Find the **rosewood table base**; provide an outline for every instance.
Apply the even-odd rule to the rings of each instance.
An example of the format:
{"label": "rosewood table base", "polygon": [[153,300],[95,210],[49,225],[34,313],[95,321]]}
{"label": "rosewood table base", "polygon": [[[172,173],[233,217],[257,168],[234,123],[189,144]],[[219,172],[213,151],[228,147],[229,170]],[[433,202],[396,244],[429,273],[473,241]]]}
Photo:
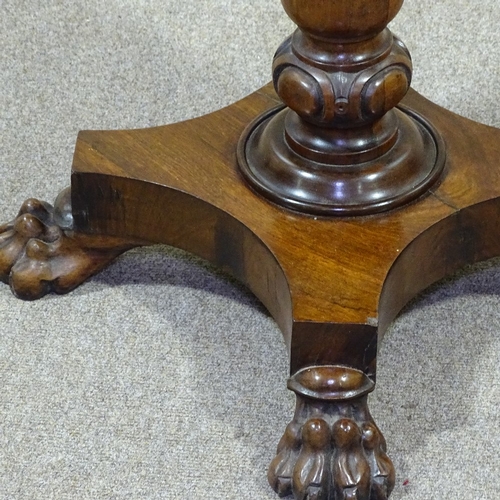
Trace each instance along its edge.
{"label": "rosewood table base", "polygon": [[145,130],[81,132],[77,140],[70,189],[64,190],[53,205],[29,199],[13,222],[2,227],[0,238],[0,274],[19,298],[36,299],[48,292],[66,293],[131,247],[162,242],[192,252],[226,270],[245,283],[270,311],[283,332],[290,355],[289,388],[297,394],[297,411],[285,431],[269,470],[269,483],[281,496],[292,494],[298,499],[386,499],[394,486],[394,469],[387,455],[384,437],[371,417],[367,405],[368,394],[375,388],[377,349],[384,332],[403,306],[422,289],[466,264],[500,255],[500,131],[462,118],[435,105],[411,90],[403,101],[404,109],[428,119],[447,145],[442,179],[414,202],[382,214],[352,217],[333,217],[303,214],[274,204],[252,191],[238,169],[236,146],[245,128],[257,117],[281,103],[270,85],[229,107],[198,119]]}

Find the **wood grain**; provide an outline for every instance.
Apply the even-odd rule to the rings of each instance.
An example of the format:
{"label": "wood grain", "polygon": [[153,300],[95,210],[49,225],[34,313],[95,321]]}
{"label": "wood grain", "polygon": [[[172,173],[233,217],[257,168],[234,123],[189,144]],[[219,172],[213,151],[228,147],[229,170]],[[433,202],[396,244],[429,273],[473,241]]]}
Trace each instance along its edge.
{"label": "wood grain", "polygon": [[[496,166],[499,153],[500,132],[457,116],[436,106],[411,90],[404,104],[431,118],[447,145],[446,175],[441,184],[416,202],[383,215],[347,218],[314,217],[284,209],[267,201],[248,189],[237,169],[234,145],[247,123],[277,102],[270,86],[227,108],[192,121],[146,130],[127,131],[81,132],[77,143],[72,176],[74,216],[78,230],[166,243],[186,249],[230,271],[247,285],[269,309],[282,329],[291,352],[291,373],[307,365],[326,362],[346,363],[373,375],[377,335],[381,334],[403,305],[424,287],[468,262],[493,255],[500,250],[493,235],[498,219],[484,213],[495,213],[499,193]],[[470,238],[470,228],[477,222],[485,228],[474,230],[480,237],[470,250],[463,250],[458,243]],[[355,345],[343,354],[338,345]],[[468,148],[472,143],[481,160]],[[362,360],[356,350],[367,353]]]}

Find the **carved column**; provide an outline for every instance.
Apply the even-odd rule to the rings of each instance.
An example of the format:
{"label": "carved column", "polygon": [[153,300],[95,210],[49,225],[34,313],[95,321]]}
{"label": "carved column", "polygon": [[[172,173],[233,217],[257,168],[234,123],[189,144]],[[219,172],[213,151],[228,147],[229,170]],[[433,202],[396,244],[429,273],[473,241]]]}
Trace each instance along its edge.
{"label": "carved column", "polygon": [[283,43],[275,55],[273,67],[273,80],[276,91],[288,108],[281,110],[274,110],[261,117],[249,126],[241,139],[239,149],[239,165],[245,177],[256,190],[273,201],[286,207],[309,213],[351,215],[374,213],[399,206],[419,196],[438,179],[443,167],[439,135],[425,119],[397,106],[409,88],[412,74],[411,60],[407,48],[386,27],[401,8],[402,0],[282,0],[286,13],[299,26],[294,34]]}

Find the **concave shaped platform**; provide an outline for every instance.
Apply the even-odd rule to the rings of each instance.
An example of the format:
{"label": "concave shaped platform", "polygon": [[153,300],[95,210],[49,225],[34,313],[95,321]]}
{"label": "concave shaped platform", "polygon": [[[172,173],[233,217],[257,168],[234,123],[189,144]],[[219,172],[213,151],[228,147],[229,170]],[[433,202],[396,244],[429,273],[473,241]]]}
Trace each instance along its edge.
{"label": "concave shaped platform", "polygon": [[135,238],[151,242],[162,242],[190,251],[229,271],[249,287],[269,310],[281,328],[290,351],[291,374],[311,365],[348,365],[374,378],[378,338],[407,301],[422,289],[465,264],[489,258],[500,253],[499,227],[500,223],[500,131],[471,121],[444,110],[411,90],[404,100],[404,105],[426,117],[443,137],[448,153],[441,182],[429,192],[405,207],[378,215],[349,218],[310,216],[279,207],[264,199],[249,188],[238,170],[235,145],[247,124],[279,102],[270,85],[235,104],[212,114],[193,120],[151,129],[124,131],[83,131],[78,138],[72,172],[72,208],[77,231]]}

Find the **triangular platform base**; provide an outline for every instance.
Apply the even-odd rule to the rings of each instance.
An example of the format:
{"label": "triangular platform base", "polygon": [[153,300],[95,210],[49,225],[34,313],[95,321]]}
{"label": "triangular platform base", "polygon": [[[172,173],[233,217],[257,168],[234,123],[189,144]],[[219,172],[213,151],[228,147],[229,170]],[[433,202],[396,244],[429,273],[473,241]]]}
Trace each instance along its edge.
{"label": "triangular platform base", "polygon": [[30,199],[16,220],[3,228],[0,244],[0,271],[20,298],[34,299],[51,290],[66,293],[130,246],[162,242],[192,252],[232,273],[252,290],[274,316],[284,335],[290,353],[290,388],[297,393],[297,410],[281,441],[269,473],[270,484],[282,495],[293,493],[298,498],[340,499],[352,491],[358,499],[387,498],[394,483],[394,469],[386,454],[384,439],[367,410],[367,394],[374,389],[378,343],[387,327],[404,305],[422,289],[466,264],[500,255],[500,130],[477,124],[440,108],[411,90],[403,104],[426,118],[440,134],[446,146],[446,161],[441,181],[412,203],[391,211],[371,216],[339,217],[306,215],[275,205],[249,189],[237,166],[236,145],[247,124],[279,102],[270,85],[231,106],[195,120],[150,129],[123,131],[85,131],[78,136],[70,189],[53,207]]}

